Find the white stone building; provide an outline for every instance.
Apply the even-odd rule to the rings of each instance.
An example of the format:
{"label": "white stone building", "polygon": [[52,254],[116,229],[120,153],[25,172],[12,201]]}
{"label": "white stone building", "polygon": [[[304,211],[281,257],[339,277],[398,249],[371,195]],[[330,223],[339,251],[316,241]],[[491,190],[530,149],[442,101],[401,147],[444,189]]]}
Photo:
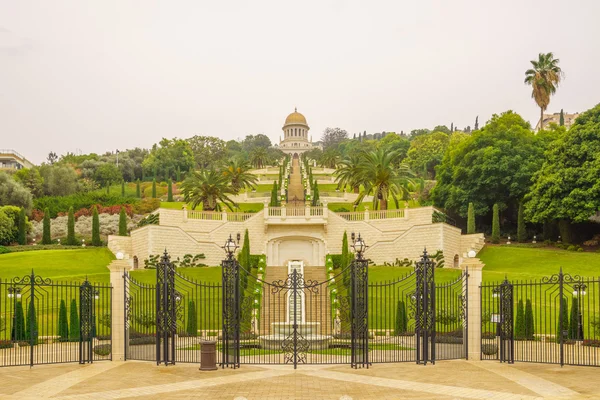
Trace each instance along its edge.
{"label": "white stone building", "polygon": [[282,128],[283,132],[283,137],[280,141],[278,148],[285,153],[293,155],[296,154],[300,155],[304,152],[311,150],[313,147],[309,133],[310,128],[308,125],[305,117],[295,109],[295,111],[288,115]]}

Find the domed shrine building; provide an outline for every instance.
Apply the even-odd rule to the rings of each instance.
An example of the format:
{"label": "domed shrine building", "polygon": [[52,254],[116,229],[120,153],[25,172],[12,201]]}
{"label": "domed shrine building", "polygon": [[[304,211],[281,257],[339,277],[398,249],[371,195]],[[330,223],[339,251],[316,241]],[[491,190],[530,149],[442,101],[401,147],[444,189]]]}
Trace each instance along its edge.
{"label": "domed shrine building", "polygon": [[295,109],[294,112],[288,115],[282,128],[283,132],[283,139],[280,138],[279,149],[285,153],[293,155],[297,154],[299,155],[312,149],[313,145],[310,139],[309,134],[310,127],[308,125],[305,117]]}

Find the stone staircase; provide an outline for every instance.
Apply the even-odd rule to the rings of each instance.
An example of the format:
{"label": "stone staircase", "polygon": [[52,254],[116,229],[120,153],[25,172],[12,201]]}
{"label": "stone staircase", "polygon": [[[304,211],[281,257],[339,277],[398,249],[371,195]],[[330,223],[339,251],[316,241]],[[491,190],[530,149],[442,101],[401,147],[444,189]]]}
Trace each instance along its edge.
{"label": "stone staircase", "polygon": [[467,241],[468,244],[467,247],[462,249],[462,258],[468,258],[468,252],[473,249],[477,254],[484,247],[485,243],[485,239],[484,234],[480,233],[478,234],[467,235],[472,239]]}
{"label": "stone staircase", "polygon": [[[267,335],[272,333],[272,323],[282,322],[286,322],[286,317],[288,300],[287,295],[288,291],[283,289],[273,293],[273,288],[270,284],[277,281],[279,285],[283,284],[288,278],[288,270],[287,266],[270,266],[266,268],[264,281],[270,283],[263,286],[263,300],[261,306],[261,313],[259,331],[259,335]],[[315,322],[319,323],[317,334],[325,334],[331,331],[331,314],[330,295],[326,284],[316,285],[314,289],[310,288],[304,289],[305,321],[310,323]],[[312,281],[319,283],[326,281],[325,267],[321,266],[304,266],[304,276],[305,282]]]}

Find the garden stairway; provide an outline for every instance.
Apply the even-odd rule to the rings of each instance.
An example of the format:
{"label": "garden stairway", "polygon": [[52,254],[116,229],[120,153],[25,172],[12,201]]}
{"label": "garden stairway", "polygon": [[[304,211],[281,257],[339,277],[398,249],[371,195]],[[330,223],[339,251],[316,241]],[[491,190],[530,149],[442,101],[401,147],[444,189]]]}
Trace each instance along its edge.
{"label": "garden stairway", "polygon": [[[320,323],[319,334],[329,334],[331,331],[331,306],[329,300],[328,284],[316,285],[316,293],[309,289],[305,289],[305,322],[316,322]],[[271,334],[271,323],[278,322],[286,322],[287,304],[287,290],[282,290],[274,294],[272,290],[272,286],[265,284],[263,288],[263,300],[261,306],[261,314],[259,332],[260,335],[266,335]],[[265,281],[269,283],[276,282],[280,285],[288,279],[288,266],[270,266],[266,268],[266,274]],[[325,267],[319,266],[304,266],[304,282],[313,281],[320,283],[326,280]]]}

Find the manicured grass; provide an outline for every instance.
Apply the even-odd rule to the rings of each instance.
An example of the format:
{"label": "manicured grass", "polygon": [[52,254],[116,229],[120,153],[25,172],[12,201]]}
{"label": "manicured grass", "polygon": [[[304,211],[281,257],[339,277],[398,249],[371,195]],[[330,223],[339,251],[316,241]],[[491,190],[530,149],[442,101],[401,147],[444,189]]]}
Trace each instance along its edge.
{"label": "manicured grass", "polygon": [[[369,283],[382,283],[386,281],[393,281],[405,276],[415,269],[412,267],[401,267],[379,266],[369,267]],[[461,271],[457,269],[441,268],[435,269],[435,280],[440,283],[444,283],[456,280],[461,275]]]}
{"label": "manicured grass", "polygon": [[561,267],[565,273],[587,277],[600,276],[600,253],[584,252],[576,252],[548,247],[530,247],[517,247],[510,245],[501,245],[497,246],[487,246],[479,252],[478,256],[485,265],[483,272],[483,281],[501,281],[506,277],[510,280],[538,280],[543,277],[558,273]]}
{"label": "manicured grass", "polygon": [[101,283],[109,283],[109,272],[106,267],[115,257],[107,248],[98,248],[88,247],[84,249],[70,250],[49,250],[12,253],[0,255],[0,279],[11,279],[17,276],[21,277],[30,274],[33,268],[36,275],[56,281],[84,281],[86,276],[90,282]]}
{"label": "manicured grass", "polygon": [[[344,208],[350,211],[364,211],[366,206],[370,210],[372,210],[372,201],[366,202],[363,201],[355,210],[352,202],[333,202],[328,204],[328,209],[334,211],[340,208]],[[418,201],[408,200],[409,208],[414,208],[421,207]],[[392,210],[397,209],[392,199],[388,203],[388,209]],[[405,202],[403,200],[399,202],[400,209],[405,209]]]}
{"label": "manicured grass", "polygon": [[[233,212],[244,212],[253,211],[258,212],[264,209],[264,203],[239,203],[237,209],[235,207]],[[181,210],[185,202],[161,202],[161,208]],[[194,210],[202,210],[202,205],[198,205]],[[224,208],[229,212],[229,208],[225,207]]]}
{"label": "manicured grass", "polygon": [[[210,283],[221,283],[221,266],[217,267],[205,267],[183,268],[178,268],[176,272],[194,281]],[[139,282],[147,284],[154,284],[156,281],[156,269],[142,269],[133,271],[130,273],[133,278]]]}

